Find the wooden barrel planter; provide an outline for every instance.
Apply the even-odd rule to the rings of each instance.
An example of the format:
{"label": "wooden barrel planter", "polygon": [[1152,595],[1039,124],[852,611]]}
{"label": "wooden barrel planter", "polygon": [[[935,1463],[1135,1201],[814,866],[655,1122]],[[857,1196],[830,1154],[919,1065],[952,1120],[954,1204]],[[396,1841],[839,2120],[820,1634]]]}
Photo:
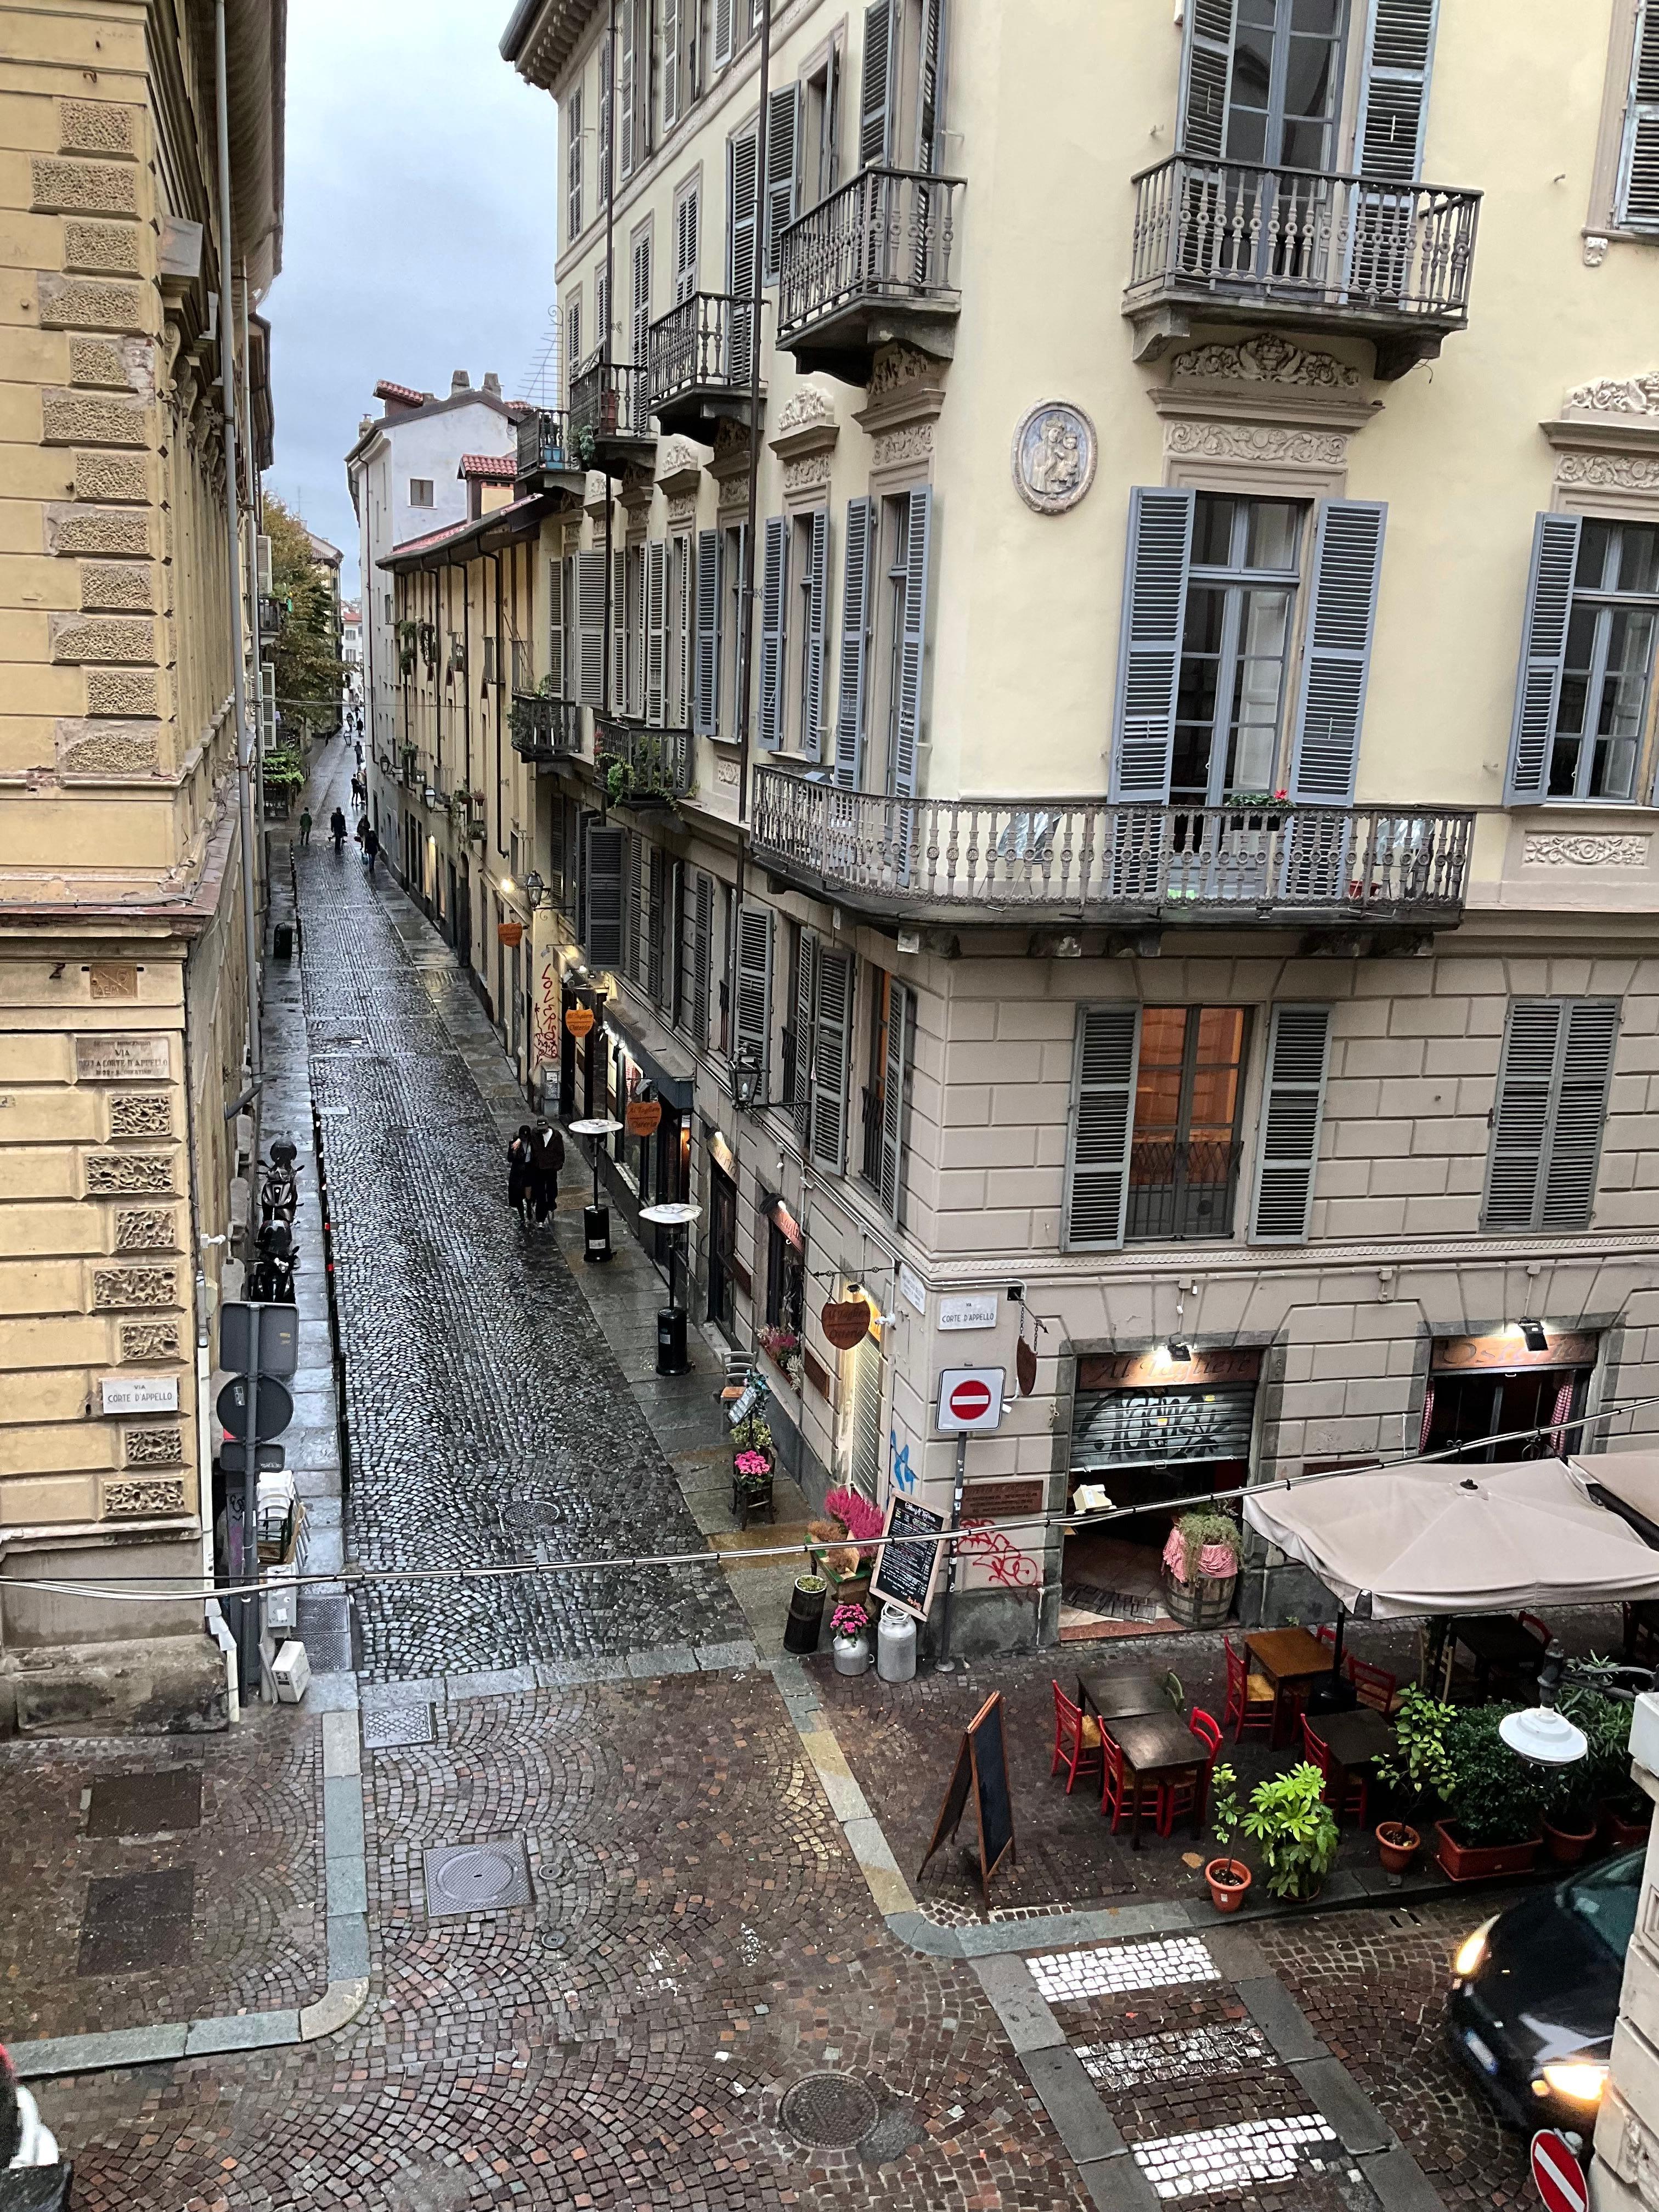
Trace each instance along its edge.
{"label": "wooden barrel planter", "polygon": [[1237,1575],[1223,1577],[1200,1577],[1190,1584],[1165,1571],[1164,1577],[1164,1599],[1169,1615],[1185,1627],[1210,1630],[1224,1625],[1230,1617]]}

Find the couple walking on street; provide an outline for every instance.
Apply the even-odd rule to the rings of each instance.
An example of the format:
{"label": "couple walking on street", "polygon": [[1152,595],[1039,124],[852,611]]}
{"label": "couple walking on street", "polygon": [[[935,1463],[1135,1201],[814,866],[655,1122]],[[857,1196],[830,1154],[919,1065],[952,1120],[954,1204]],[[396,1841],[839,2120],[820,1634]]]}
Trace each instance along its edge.
{"label": "couple walking on street", "polygon": [[538,1117],[534,1126],[522,1125],[508,1149],[508,1203],[512,1209],[527,1226],[532,1218],[539,1224],[550,1218],[556,1204],[558,1176],[565,1161],[562,1139],[544,1117]]}

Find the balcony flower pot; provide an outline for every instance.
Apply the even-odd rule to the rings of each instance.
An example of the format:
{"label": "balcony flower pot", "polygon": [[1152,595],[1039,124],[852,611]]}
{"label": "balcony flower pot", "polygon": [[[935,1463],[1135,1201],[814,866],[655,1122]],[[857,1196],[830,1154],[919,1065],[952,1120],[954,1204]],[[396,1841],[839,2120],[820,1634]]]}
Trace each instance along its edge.
{"label": "balcony flower pot", "polygon": [[1607,1842],[1613,1851],[1626,1851],[1645,1844],[1651,1826],[1652,1804],[1644,1796],[1638,1800],[1604,1802],[1601,1811]]}
{"label": "balcony flower pot", "polygon": [[1379,1825],[1375,1832],[1380,1863],[1384,1871],[1390,1874],[1403,1874],[1409,1869],[1420,1847],[1421,1839],[1418,1830],[1401,1821],[1387,1821]]}
{"label": "balcony flower pot", "polygon": [[1437,1862],[1449,1879],[1459,1882],[1530,1872],[1542,1847],[1543,1837],[1535,1832],[1522,1840],[1475,1846],[1461,1841],[1449,1823],[1441,1820],[1435,1822]]}
{"label": "balcony flower pot", "polygon": [[1249,1869],[1242,1863],[1231,1857],[1214,1859],[1205,1866],[1205,1876],[1213,1905],[1219,1913],[1233,1913],[1240,1910],[1249,1891],[1253,1878]]}
{"label": "balcony flower pot", "polygon": [[1550,1857],[1555,1863],[1565,1866],[1576,1865],[1583,1858],[1596,1842],[1596,1826],[1593,1819],[1587,1826],[1578,1826],[1577,1820],[1565,1826],[1560,1825],[1546,1815],[1542,1824]]}

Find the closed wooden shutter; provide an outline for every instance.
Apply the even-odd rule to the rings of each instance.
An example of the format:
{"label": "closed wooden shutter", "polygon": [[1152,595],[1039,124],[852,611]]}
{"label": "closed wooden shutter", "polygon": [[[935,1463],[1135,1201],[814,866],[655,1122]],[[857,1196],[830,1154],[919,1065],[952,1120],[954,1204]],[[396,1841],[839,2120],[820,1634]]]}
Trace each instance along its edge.
{"label": "closed wooden shutter", "polygon": [[598,709],[604,706],[604,636],[605,613],[605,575],[604,550],[597,549],[579,551],[575,557],[578,634],[579,684],[578,697],[581,704]]}
{"label": "closed wooden shutter", "polygon": [[696,620],[693,679],[693,728],[698,735],[714,736],[719,727],[722,553],[720,533],[712,528],[698,532],[696,552]]}
{"label": "closed wooden shutter", "polygon": [[803,645],[802,726],[799,737],[799,750],[807,760],[819,761],[822,751],[828,605],[830,518],[827,507],[815,510],[811,518],[811,542],[805,605],[805,634]]}
{"label": "closed wooden shutter", "polygon": [[1065,1243],[1067,1249],[1115,1249],[1123,1244],[1139,1028],[1139,1008],[1111,1006],[1079,1009],[1065,1199]]}
{"label": "closed wooden shutter", "polygon": [[768,105],[768,137],[766,163],[766,221],[765,273],[769,282],[776,279],[779,264],[779,243],[782,232],[799,213],[799,177],[801,86],[797,82],[770,94]]}
{"label": "closed wooden shutter", "polygon": [[677,305],[691,296],[697,289],[698,266],[700,243],[700,194],[695,186],[684,191],[675,206],[675,267],[674,301]]}
{"label": "closed wooden shutter", "polygon": [[853,958],[849,953],[819,942],[816,961],[811,1111],[811,1158],[838,1174],[844,1170],[853,987]]}
{"label": "closed wooden shutter", "polygon": [[1259,1142],[1256,1182],[1250,1232],[1253,1243],[1305,1243],[1309,1232],[1328,1066],[1331,1010],[1328,1006],[1278,1005],[1273,1010]]}
{"label": "closed wooden shutter", "polygon": [[649,726],[663,727],[666,720],[666,672],[668,614],[667,599],[668,541],[651,540],[646,549],[647,641],[645,694],[645,719]]}
{"label": "closed wooden shutter", "polygon": [[623,961],[623,832],[620,828],[594,821],[588,823],[585,877],[587,933],[586,945],[588,961],[598,968],[617,969]]}
{"label": "closed wooden shutter", "polygon": [[1237,0],[1188,0],[1178,137],[1180,151],[1200,159],[1218,159],[1226,151],[1228,106],[1236,31]]}
{"label": "closed wooden shutter", "polygon": [[757,133],[751,130],[728,142],[728,230],[727,289],[732,301],[730,316],[731,356],[726,372],[736,383],[746,385],[753,365],[754,295],[756,289],[759,191]]}
{"label": "closed wooden shutter", "polygon": [[1483,1220],[1485,1229],[1568,1232],[1589,1227],[1619,1020],[1619,1002],[1602,999],[1514,1000],[1510,1007],[1493,1117]]}
{"label": "closed wooden shutter", "polygon": [[562,561],[556,556],[550,562],[547,569],[549,603],[548,646],[549,689],[553,698],[562,699],[565,696],[564,634],[565,599],[565,572]]}
{"label": "closed wooden shutter", "polygon": [[1615,211],[1618,223],[1632,229],[1659,230],[1659,0],[1644,0],[1636,25],[1631,83],[1626,107]]}
{"label": "closed wooden shutter", "polygon": [[945,0],[923,0],[919,69],[917,166],[924,172],[936,174],[943,167],[943,125],[945,59]]}
{"label": "closed wooden shutter", "polygon": [[632,298],[631,362],[637,367],[643,367],[647,361],[651,314],[651,234],[647,230],[634,240],[632,252]]}
{"label": "closed wooden shutter", "polygon": [[[678,121],[680,112],[681,56],[681,0],[660,0],[662,32],[662,112],[665,132]],[[688,0],[689,6],[696,7],[701,0]]]}
{"label": "closed wooden shutter", "polygon": [[622,714],[629,713],[629,620],[628,554],[626,549],[613,549],[611,558],[611,712]]}
{"label": "closed wooden shutter", "polygon": [[1346,805],[1352,802],[1379,584],[1386,505],[1371,502],[1325,501],[1320,506],[1310,614],[1308,621],[1294,746],[1291,793],[1299,802]]}
{"label": "closed wooden shutter", "polygon": [[644,934],[642,922],[644,869],[641,842],[636,833],[627,835],[624,858],[623,970],[637,984],[642,980]]}
{"label": "closed wooden shutter", "polygon": [[782,740],[784,674],[787,654],[786,616],[787,592],[788,520],[782,516],[769,517],[764,523],[762,587],[763,647],[761,662],[757,743],[763,749],[779,750]]}
{"label": "closed wooden shutter", "polygon": [[723,68],[732,58],[734,41],[736,0],[714,0],[713,65],[717,70]]}
{"label": "closed wooden shutter", "polygon": [[690,1033],[699,1051],[707,1049],[708,1040],[712,968],[714,884],[711,878],[703,871],[696,872],[691,905],[692,938],[690,1018]]}
{"label": "closed wooden shutter", "polygon": [[1191,491],[1138,487],[1132,491],[1109,794],[1115,799],[1165,803],[1169,799],[1182,638],[1185,616],[1195,495]]}
{"label": "closed wooden shutter", "polygon": [[899,1227],[903,1225],[903,1172],[906,1146],[907,1092],[913,1051],[915,1014],[915,996],[908,986],[893,979],[889,985],[886,1055],[883,1082],[879,1184],[880,1204]]}
{"label": "closed wooden shutter", "polygon": [[917,487],[909,493],[906,552],[906,568],[899,668],[899,692],[892,769],[894,793],[902,797],[915,797],[917,786],[917,763],[921,738],[928,606],[933,492],[930,487]]}
{"label": "closed wooden shutter", "polygon": [[1363,177],[1404,187],[1421,178],[1429,85],[1439,0],[1372,0],[1356,137],[1356,167]]}
{"label": "closed wooden shutter", "polygon": [[645,981],[649,997],[659,1006],[665,1003],[668,988],[667,938],[670,908],[670,857],[659,848],[653,846],[648,857],[647,957]]}
{"label": "closed wooden shutter", "polygon": [[769,908],[746,902],[738,908],[735,1040],[738,1049],[748,1048],[759,1069],[758,1094],[765,1097],[769,1061],[773,960],[773,914]]}
{"label": "closed wooden shutter", "polygon": [[1551,749],[1564,671],[1573,586],[1579,551],[1581,517],[1544,512],[1536,520],[1505,790],[1506,805],[1539,800],[1547,796]]}
{"label": "closed wooden shutter", "polygon": [[850,791],[860,787],[871,588],[870,569],[875,510],[870,499],[854,499],[848,502],[845,544],[842,615],[834,775],[837,785]]}
{"label": "closed wooden shutter", "polygon": [[621,46],[619,78],[620,127],[619,152],[621,171],[624,178],[632,173],[636,161],[635,97],[637,82],[636,13],[635,0],[623,0],[621,13]]}
{"label": "closed wooden shutter", "polygon": [[801,926],[796,929],[795,945],[794,1002],[792,1012],[792,1078],[788,1102],[797,1141],[804,1152],[807,1147],[811,1127],[811,1076],[813,1056],[813,1020],[817,933]]}
{"label": "closed wooden shutter", "polygon": [[893,159],[892,130],[893,85],[896,57],[896,0],[874,0],[865,10],[860,112],[859,157],[860,169],[886,164]]}

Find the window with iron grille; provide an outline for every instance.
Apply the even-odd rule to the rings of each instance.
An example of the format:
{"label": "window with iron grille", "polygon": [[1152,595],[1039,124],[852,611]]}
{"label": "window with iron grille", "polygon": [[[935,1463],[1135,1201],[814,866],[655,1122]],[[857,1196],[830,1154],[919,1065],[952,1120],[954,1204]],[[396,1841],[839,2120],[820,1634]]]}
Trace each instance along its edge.
{"label": "window with iron grille", "polygon": [[1129,1168],[1126,1241],[1162,1241],[1226,1237],[1231,1236],[1238,1176],[1243,1079],[1249,1035],[1249,1013],[1240,1008],[1188,1006],[1143,1010]]}

